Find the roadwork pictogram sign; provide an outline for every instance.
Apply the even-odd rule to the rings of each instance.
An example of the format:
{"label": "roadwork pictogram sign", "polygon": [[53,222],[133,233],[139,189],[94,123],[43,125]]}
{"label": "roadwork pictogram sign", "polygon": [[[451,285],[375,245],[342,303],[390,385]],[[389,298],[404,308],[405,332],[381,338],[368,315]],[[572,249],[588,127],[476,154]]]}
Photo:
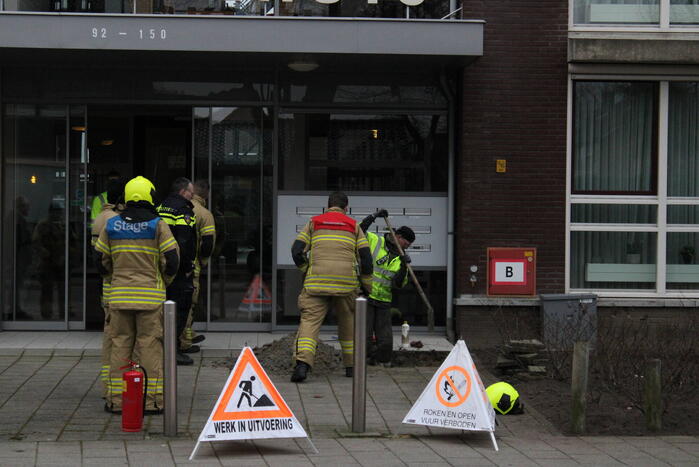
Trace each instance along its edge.
{"label": "roadwork pictogram sign", "polygon": [[262,279],[260,275],[256,274],[250,284],[238,308],[239,311],[244,312],[251,312],[270,311],[272,304],[272,295],[269,288]]}
{"label": "roadwork pictogram sign", "polygon": [[250,347],[244,347],[222,391],[190,457],[192,460],[201,442],[271,438],[307,438],[307,434],[293,414],[260,364]]}
{"label": "roadwork pictogram sign", "polygon": [[433,377],[404,419],[402,423],[432,426],[436,427],[489,432],[495,449],[499,450],[493,433],[495,428],[495,413],[486,395],[484,386],[482,382],[464,341],[459,340]]}

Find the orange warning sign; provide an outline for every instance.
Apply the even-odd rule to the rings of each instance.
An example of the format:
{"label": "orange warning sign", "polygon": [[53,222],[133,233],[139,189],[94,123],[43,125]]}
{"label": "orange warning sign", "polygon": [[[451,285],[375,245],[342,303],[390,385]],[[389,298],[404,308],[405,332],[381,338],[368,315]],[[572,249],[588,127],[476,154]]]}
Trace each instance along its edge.
{"label": "orange warning sign", "polygon": [[208,442],[276,438],[307,438],[307,434],[279,393],[255,356],[251,348],[246,346],[242,350],[220,393],[207,422],[200,434],[197,442],[190,456],[190,461],[194,458],[201,443]]}
{"label": "orange warning sign", "polygon": [[264,308],[264,311],[269,311],[272,303],[272,295],[270,290],[261,278],[259,274],[256,274],[247,290],[239,307],[239,311],[258,311],[260,307]]}
{"label": "orange warning sign", "polygon": [[211,421],[219,421],[242,420],[284,417],[292,417],[291,411],[265,372],[249,347],[245,347],[237,363],[232,376],[223,392],[218,404],[214,410]]}
{"label": "orange warning sign", "polygon": [[471,377],[465,369],[459,366],[450,366],[440,373],[435,387],[438,399],[440,403],[448,407],[456,407],[465,402],[469,395],[471,390]]}

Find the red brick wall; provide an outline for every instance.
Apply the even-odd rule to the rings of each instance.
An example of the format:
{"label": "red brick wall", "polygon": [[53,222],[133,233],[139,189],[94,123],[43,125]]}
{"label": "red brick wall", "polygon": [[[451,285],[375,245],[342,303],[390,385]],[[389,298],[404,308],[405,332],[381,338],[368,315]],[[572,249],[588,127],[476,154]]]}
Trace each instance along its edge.
{"label": "red brick wall", "polygon": [[464,339],[469,349],[476,349],[493,348],[503,344],[512,339],[541,339],[541,314],[538,306],[482,306],[478,307],[458,307],[455,314],[456,320],[456,339]]}
{"label": "red brick wall", "polygon": [[[568,0],[515,1],[499,0],[475,1],[463,1],[463,19],[484,19],[484,55],[463,70],[461,138],[456,174],[456,294],[485,294],[486,248],[490,246],[523,246],[538,248],[537,279],[538,293],[562,292],[564,287],[567,48],[567,28]],[[472,288],[469,282],[471,263],[479,266],[477,287]],[[496,159],[507,159],[507,173],[496,173]]]}

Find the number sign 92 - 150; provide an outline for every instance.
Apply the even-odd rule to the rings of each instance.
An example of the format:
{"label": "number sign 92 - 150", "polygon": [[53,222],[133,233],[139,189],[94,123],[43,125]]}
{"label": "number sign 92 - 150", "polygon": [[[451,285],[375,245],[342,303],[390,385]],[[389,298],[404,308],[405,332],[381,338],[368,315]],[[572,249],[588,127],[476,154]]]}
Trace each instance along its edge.
{"label": "number sign 92 - 150", "polygon": [[106,39],[121,38],[126,39],[131,38],[135,38],[139,40],[166,40],[168,36],[168,31],[164,28],[141,28],[133,30],[119,29],[111,29],[106,27],[96,26],[91,28],[90,33],[92,39],[104,40]]}

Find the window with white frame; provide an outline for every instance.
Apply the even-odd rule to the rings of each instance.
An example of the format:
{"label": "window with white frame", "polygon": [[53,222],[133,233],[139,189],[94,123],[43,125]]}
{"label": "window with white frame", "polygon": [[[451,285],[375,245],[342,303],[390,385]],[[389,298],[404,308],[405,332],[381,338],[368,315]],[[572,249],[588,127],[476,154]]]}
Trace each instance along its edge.
{"label": "window with white frame", "polygon": [[572,22],[574,26],[615,27],[635,26],[667,28],[672,27],[696,27],[699,23],[699,0],[570,0]]}
{"label": "window with white frame", "polygon": [[628,81],[573,81],[570,231],[569,289],[637,293],[642,292],[668,296],[699,292],[699,123],[699,82],[660,81],[656,82]]}

